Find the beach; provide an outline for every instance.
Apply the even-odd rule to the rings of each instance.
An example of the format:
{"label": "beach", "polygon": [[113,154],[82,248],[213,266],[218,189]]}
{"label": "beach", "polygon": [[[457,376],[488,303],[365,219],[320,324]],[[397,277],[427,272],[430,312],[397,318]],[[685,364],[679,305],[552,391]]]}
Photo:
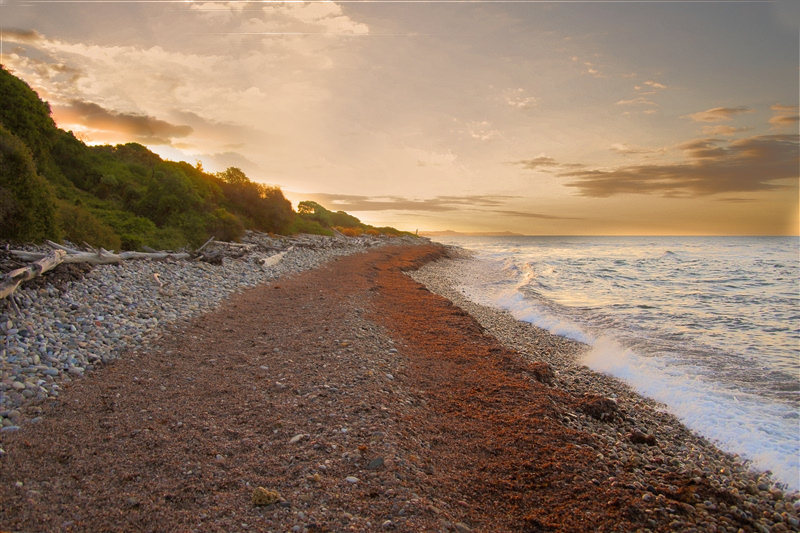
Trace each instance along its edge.
{"label": "beach", "polygon": [[[454,289],[463,258],[458,249],[422,244],[364,247],[307,259],[307,267],[264,274],[246,289],[222,294],[215,305],[200,306],[189,316],[153,323],[157,333],[131,338],[118,356],[92,359],[91,369],[66,372],[74,378],[19,403],[0,437],[0,531],[277,531],[453,531],[462,532],[687,531],[798,531],[797,499],[685,428],[680,422],[615,379],[589,371],[576,358],[586,347],[514,319],[510,314],[471,303]],[[190,291],[205,281],[198,277],[186,281]],[[181,293],[161,294],[165,301]]]}

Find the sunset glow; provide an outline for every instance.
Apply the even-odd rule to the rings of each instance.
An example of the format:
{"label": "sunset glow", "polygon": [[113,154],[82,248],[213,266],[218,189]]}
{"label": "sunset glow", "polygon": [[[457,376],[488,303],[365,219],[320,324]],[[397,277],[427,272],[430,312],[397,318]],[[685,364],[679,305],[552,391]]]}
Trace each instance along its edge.
{"label": "sunset glow", "polygon": [[798,235],[798,34],[800,10],[795,2],[349,2],[160,2],[57,2],[6,0],[0,3],[1,63],[49,102],[57,124],[90,143],[140,143],[166,158],[201,163],[210,172],[239,166],[252,180],[280,186],[292,201],[314,200],[334,211],[344,210],[375,226],[391,225],[405,230],[508,231],[523,234]]}

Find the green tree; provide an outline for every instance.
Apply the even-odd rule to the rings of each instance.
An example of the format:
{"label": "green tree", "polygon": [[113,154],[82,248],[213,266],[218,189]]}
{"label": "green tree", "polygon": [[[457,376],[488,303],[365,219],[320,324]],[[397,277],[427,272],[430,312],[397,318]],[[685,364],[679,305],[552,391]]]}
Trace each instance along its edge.
{"label": "green tree", "polygon": [[216,174],[218,177],[226,183],[233,185],[241,185],[251,183],[251,181],[242,170],[236,167],[230,167],[224,171]]}

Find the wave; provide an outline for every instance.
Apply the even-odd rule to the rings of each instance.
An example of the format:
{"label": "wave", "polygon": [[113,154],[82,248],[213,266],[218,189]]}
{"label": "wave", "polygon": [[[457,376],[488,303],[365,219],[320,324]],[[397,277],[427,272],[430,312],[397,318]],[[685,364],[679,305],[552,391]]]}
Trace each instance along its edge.
{"label": "wave", "polygon": [[755,468],[772,471],[776,480],[794,490],[800,489],[797,475],[800,470],[800,444],[797,440],[798,424],[796,411],[785,405],[764,402],[762,398],[731,389],[720,383],[711,382],[664,358],[643,357],[632,350],[623,347],[611,338],[604,337],[596,340],[581,362],[593,370],[622,379],[640,393],[662,403],[689,428],[703,435],[724,451],[741,455],[751,460]]}

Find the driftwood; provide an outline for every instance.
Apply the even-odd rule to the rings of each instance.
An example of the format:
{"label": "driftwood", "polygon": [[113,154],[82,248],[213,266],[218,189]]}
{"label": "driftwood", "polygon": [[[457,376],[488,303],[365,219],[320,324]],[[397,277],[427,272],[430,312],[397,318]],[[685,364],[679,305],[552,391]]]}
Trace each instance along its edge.
{"label": "driftwood", "polygon": [[59,265],[67,254],[62,250],[55,250],[28,266],[14,270],[6,274],[0,281],[0,299],[4,298],[12,294],[21,283],[34,278],[54,268]]}
{"label": "driftwood", "polygon": [[51,241],[46,241],[53,250],[49,252],[34,252],[19,250],[10,250],[11,254],[24,261],[34,261],[29,265],[9,272],[0,278],[0,299],[10,296],[22,282],[32,279],[54,268],[62,263],[88,263],[94,265],[113,264],[132,259],[187,259],[191,257],[189,253],[155,252],[148,253],[130,251],[116,254],[102,248],[97,249],[87,246],[94,251],[88,252],[64,246]]}
{"label": "driftwood", "polygon": [[[237,258],[255,251],[260,245],[249,243],[231,243],[215,241],[212,237],[193,253],[157,251],[141,252],[130,251],[118,253],[114,253],[102,248],[95,248],[85,243],[83,244],[92,251],[79,250],[50,241],[46,242],[53,250],[46,252],[35,252],[20,250],[9,250],[11,254],[24,261],[34,261],[29,265],[12,271],[4,275],[0,275],[0,299],[10,296],[22,282],[32,279],[54,268],[62,263],[86,263],[94,265],[116,264],[126,260],[141,259],[159,260],[168,259],[192,259],[221,264],[223,257]],[[275,266],[294,247],[268,257],[257,259],[256,263],[264,269]],[[166,284],[154,274],[155,281],[163,289]],[[203,250],[213,243],[214,250]]]}
{"label": "driftwood", "polygon": [[277,265],[286,254],[294,248],[290,247],[288,250],[281,252],[265,258],[261,258],[256,261],[264,269]]}

